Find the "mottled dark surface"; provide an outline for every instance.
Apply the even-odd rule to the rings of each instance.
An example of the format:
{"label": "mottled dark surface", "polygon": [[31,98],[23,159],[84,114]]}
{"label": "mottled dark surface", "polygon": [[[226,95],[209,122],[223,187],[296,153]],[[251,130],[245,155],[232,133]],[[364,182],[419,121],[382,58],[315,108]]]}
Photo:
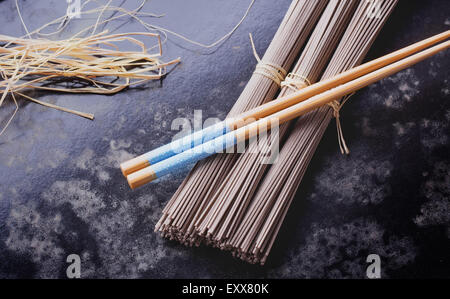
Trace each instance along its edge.
{"label": "mottled dark surface", "polygon": [[[352,154],[346,158],[339,153],[334,123],[330,125],[302,183],[266,266],[255,266],[233,259],[230,255],[211,248],[187,248],[162,238],[152,231],[162,209],[188,171],[132,192],[118,169],[118,163],[169,141],[176,131],[169,131],[172,119],[193,115],[193,109],[202,109],[204,117],[225,117],[245,85],[255,65],[248,40],[248,32],[252,32],[260,54],[267,47],[287,8],[290,1],[259,0],[237,32],[215,51],[202,49],[173,38],[164,47],[164,60],[181,56],[183,62],[161,83],[152,83],[111,96],[46,94],[34,93],[39,99],[95,114],[95,120],[91,121],[20,100],[20,111],[0,140],[0,277],[65,277],[66,257],[74,252],[82,257],[82,277],[213,278],[258,277],[339,277],[364,278],[367,265],[365,259],[369,253],[379,254],[382,259],[382,277],[398,278],[450,277],[450,190],[449,129],[450,113],[449,92],[449,52],[442,53],[359,92],[349,101],[342,113],[342,125]],[[208,44],[229,31],[241,17],[249,1],[155,1],[145,5],[145,11],[167,14],[164,18],[148,20]],[[367,57],[374,58],[450,28],[449,1],[410,1],[402,0]],[[59,0],[21,1],[22,13],[30,30],[64,14],[66,3]],[[0,1],[0,34],[19,36],[24,34],[13,0]],[[144,30],[135,22],[115,22],[107,28],[119,28],[118,32]],[[14,109],[9,100],[0,110],[1,125]],[[82,28],[93,21],[82,19],[75,27]],[[127,1],[125,6],[134,8],[136,1]]]}

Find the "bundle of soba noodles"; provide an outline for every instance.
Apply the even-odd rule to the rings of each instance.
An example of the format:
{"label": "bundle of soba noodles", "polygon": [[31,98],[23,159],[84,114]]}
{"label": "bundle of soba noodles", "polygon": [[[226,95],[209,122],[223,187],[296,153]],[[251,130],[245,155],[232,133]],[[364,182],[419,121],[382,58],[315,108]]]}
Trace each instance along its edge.
{"label": "bundle of soba noodles", "polygon": [[[301,1],[293,1],[266,52],[257,66],[254,73],[237,101],[228,115],[233,116],[262,104],[273,99],[277,92],[286,74],[286,69],[290,69],[295,59],[321,14],[328,1],[305,0]],[[237,157],[236,155],[222,155],[207,159],[197,164],[189,175],[183,182],[165,208],[162,217],[155,228],[160,231],[163,236],[188,244],[195,244],[194,238],[190,237],[190,233],[193,229],[193,220],[203,209],[208,203],[214,188],[232,167]],[[173,213],[178,214],[175,219]]]}
{"label": "bundle of soba noodles", "polygon": [[[293,197],[320,140],[333,115],[338,117],[339,101],[332,104],[313,111],[299,118],[294,124],[281,126],[279,132],[282,144],[277,162],[272,165],[260,163],[267,150],[254,151],[248,150],[242,154],[225,154],[217,155],[197,164],[176,192],[164,210],[156,229],[164,236],[181,242],[188,245],[198,245],[203,241],[214,246],[231,251],[237,256],[249,262],[264,264],[269,254]],[[294,90],[305,87],[318,80],[321,75],[325,79],[360,64],[397,2],[396,0],[386,0],[375,3],[368,1],[329,1],[316,27],[291,74],[282,84],[281,97]],[[231,116],[254,107],[259,103],[238,101],[230,113]],[[257,68],[252,78],[259,81],[263,78]],[[254,94],[252,98],[263,99],[259,104],[272,99]],[[240,99],[248,99],[247,87]],[[275,90],[274,77],[271,82],[267,81]],[[346,146],[343,142],[341,146],[345,152]],[[264,89],[259,85],[253,89]],[[279,29],[287,27],[282,24]],[[252,86],[252,79],[248,84]],[[327,68],[322,72],[329,61]]]}

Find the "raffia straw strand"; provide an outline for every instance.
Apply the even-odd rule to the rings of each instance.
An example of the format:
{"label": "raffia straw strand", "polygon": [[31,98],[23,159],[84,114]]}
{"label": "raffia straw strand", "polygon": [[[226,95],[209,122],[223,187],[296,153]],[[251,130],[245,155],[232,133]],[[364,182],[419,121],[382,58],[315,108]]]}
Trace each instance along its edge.
{"label": "raffia straw strand", "polygon": [[[93,0],[86,0],[81,5],[80,15],[99,13],[94,24],[85,28],[68,39],[57,42],[32,38],[33,35],[50,36],[61,32],[67,27],[71,20],[68,13],[30,32],[24,20],[17,0],[14,1],[21,22],[27,34],[22,38],[17,38],[1,36],[6,43],[0,50],[1,65],[6,71],[2,72],[3,81],[0,85],[2,95],[0,102],[1,106],[7,94],[11,93],[16,109],[0,133],[0,135],[4,132],[17,112],[18,108],[14,93],[22,96],[26,99],[45,106],[78,115],[86,118],[93,119],[93,115],[47,103],[30,97],[18,92],[24,89],[39,89],[52,91],[76,93],[84,92],[105,94],[118,92],[129,86],[139,84],[149,80],[156,80],[164,76],[166,67],[179,62],[179,58],[166,63],[160,61],[157,54],[141,55],[137,57],[136,52],[124,51],[121,56],[114,42],[126,41],[140,45],[145,52],[159,46],[159,56],[162,56],[162,45],[167,39],[167,33],[172,34],[189,43],[205,48],[211,48],[219,44],[231,35],[241,24],[247,16],[255,1],[251,1],[243,16],[235,26],[228,33],[209,45],[197,42],[173,31],[147,23],[140,17],[161,17],[162,15],[140,12],[147,0],[143,0],[134,10],[127,10],[121,7],[112,6],[110,0],[104,5],[86,11],[82,10]],[[96,35],[97,27],[123,17],[132,17],[148,30],[157,31],[163,34],[165,40],[161,41],[159,34],[145,33],[129,33],[117,35],[110,35],[105,39],[106,30]],[[89,82],[93,87],[77,88],[62,88],[45,86],[49,80],[54,80],[59,77],[76,78]],[[129,35],[137,35],[158,36],[158,44],[146,49],[144,44]],[[96,55],[103,55],[111,57],[115,54],[121,58],[120,62],[113,59],[98,59],[93,61],[101,64],[96,67],[92,65],[93,58],[89,56],[91,50],[97,50]],[[125,80],[124,84],[116,84],[104,81],[100,81],[93,78],[109,77],[116,76]],[[90,40],[117,49],[114,51],[104,48],[100,51],[98,45],[89,44]],[[101,21],[103,15],[107,11],[123,13]],[[56,31],[49,33],[43,33],[42,30],[59,23]],[[27,57],[25,65],[14,63],[15,57]],[[74,45],[84,45],[83,41],[87,43],[81,54]],[[49,63],[57,62],[61,68],[49,68]],[[97,67],[109,63],[113,67],[106,72],[104,67]],[[90,36],[84,39],[79,37],[92,29]],[[128,71],[128,68],[146,67],[144,70]],[[67,54],[74,55],[71,59],[63,59],[59,57]],[[43,76],[37,79],[27,80],[27,76]],[[89,58],[89,64],[83,63],[78,60]],[[157,72],[151,75],[143,74],[147,72]],[[124,55],[129,55],[129,61],[125,60]],[[139,58],[144,58],[145,63],[139,62]],[[47,46],[42,47],[42,42],[47,42]],[[23,47],[17,47],[17,42],[21,43]],[[73,58],[78,59],[75,66]],[[47,54],[53,51],[53,55]],[[4,65],[4,59],[8,59]],[[74,72],[78,67],[78,73]]]}

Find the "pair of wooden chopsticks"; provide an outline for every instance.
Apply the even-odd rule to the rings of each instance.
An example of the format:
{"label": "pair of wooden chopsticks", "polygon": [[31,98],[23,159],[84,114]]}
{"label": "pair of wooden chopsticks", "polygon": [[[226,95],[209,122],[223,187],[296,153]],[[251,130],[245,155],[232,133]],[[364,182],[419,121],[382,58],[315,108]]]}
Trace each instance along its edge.
{"label": "pair of wooden chopsticks", "polygon": [[267,128],[268,124],[274,123],[281,124],[369,85],[417,63],[449,47],[450,41],[442,42],[450,37],[450,30],[444,32],[349,70],[329,79],[317,83],[274,101],[270,102],[248,111],[232,119],[227,119],[222,122],[172,142],[121,164],[122,173],[126,176],[130,187],[134,189],[164,175],[216,153],[256,135],[263,128]]}

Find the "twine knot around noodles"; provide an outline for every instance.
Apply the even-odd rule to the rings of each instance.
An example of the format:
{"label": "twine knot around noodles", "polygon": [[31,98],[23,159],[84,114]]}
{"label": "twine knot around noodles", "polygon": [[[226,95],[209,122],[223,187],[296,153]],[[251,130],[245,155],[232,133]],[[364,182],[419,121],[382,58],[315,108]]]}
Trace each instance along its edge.
{"label": "twine knot around noodles", "polygon": [[[339,146],[342,154],[349,154],[350,152],[344,138],[342,127],[340,121],[340,111],[345,102],[354,94],[350,94],[343,99],[342,102],[335,100],[327,104],[333,109],[333,115],[336,120],[337,133]],[[307,87],[311,85],[311,81],[306,77],[299,74],[294,73],[290,73],[286,76],[285,80],[281,82],[280,87],[287,87],[295,91],[297,91],[303,88]]]}
{"label": "twine knot around noodles", "polygon": [[287,73],[287,71],[285,70],[280,66],[276,64],[262,61],[257,52],[255,47],[251,33],[249,33],[250,41],[252,48],[254,56],[258,62],[258,63],[255,68],[254,74],[259,74],[268,78],[275,82],[278,86],[281,86],[281,84],[284,80]]}
{"label": "twine knot around noodles", "polygon": [[282,81],[280,86],[283,87],[287,87],[295,91],[310,86],[311,84],[310,80],[306,77],[295,73],[289,73],[286,77],[284,81]]}
{"label": "twine knot around noodles", "polygon": [[339,100],[335,100],[327,104],[333,109],[333,115],[336,120],[336,125],[338,137],[338,141],[340,149],[342,154],[347,154],[347,156],[350,152],[350,151],[347,146],[346,142],[344,138],[343,132],[340,120],[340,111],[346,102],[354,93],[348,95],[340,102]]}

